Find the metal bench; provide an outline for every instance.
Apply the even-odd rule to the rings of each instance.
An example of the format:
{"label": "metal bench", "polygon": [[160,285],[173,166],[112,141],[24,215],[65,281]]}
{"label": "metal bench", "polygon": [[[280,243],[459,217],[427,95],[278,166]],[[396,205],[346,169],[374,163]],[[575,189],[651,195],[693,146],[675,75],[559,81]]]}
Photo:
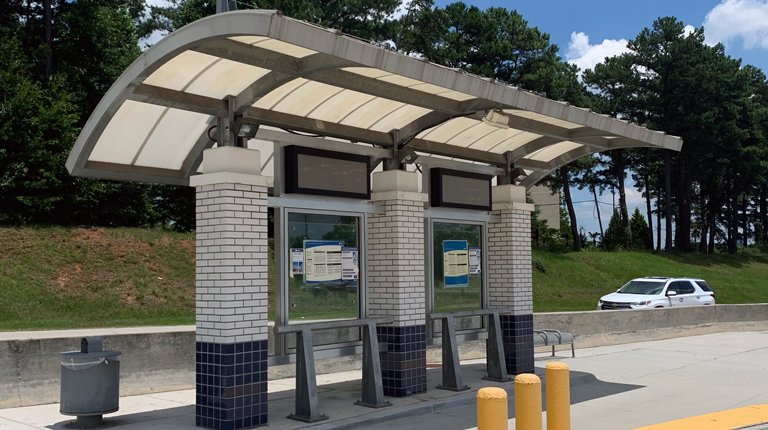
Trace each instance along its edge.
{"label": "metal bench", "polygon": [[483,310],[461,311],[428,314],[427,318],[433,320],[442,320],[442,382],[436,388],[457,391],[469,390],[469,386],[464,385],[460,370],[459,355],[454,324],[454,318],[489,315],[488,337],[486,349],[487,355],[487,369],[488,375],[483,379],[500,382],[506,382],[512,379],[507,375],[499,314],[504,314],[512,312],[508,309],[485,309]]}
{"label": "metal bench", "polygon": [[356,327],[363,327],[362,400],[355,402],[356,405],[378,408],[392,405],[384,399],[378,340],[376,329],[377,324],[390,324],[394,322],[392,317],[348,320],[274,326],[275,335],[291,333],[297,333],[296,360],[296,387],[295,412],[287,417],[292,419],[310,423],[328,419],[328,416],[319,412],[319,405],[312,336],[312,331]]}
{"label": "metal bench", "polygon": [[550,329],[543,329],[541,330],[534,330],[534,347],[548,346],[552,346],[552,357],[555,357],[555,346],[560,345],[565,345],[570,344],[572,351],[572,358],[575,358],[574,336],[572,334]]}

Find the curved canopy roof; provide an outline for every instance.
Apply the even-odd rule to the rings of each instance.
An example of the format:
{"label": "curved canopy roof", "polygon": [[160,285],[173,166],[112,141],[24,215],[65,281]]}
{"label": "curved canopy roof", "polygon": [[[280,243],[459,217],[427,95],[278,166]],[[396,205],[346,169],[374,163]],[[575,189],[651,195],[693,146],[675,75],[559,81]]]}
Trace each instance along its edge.
{"label": "curved canopy roof", "polygon": [[337,32],[283,16],[277,11],[252,10],[224,13],[202,19],[174,32],[141,55],[111,87],[84,127],[66,164],[72,175],[187,185],[189,176],[198,173],[203,150],[215,145],[208,132],[220,117],[233,124],[235,120],[324,136],[388,148],[407,146],[421,153],[496,166],[523,168],[527,176],[522,185],[533,185],[554,169],[586,155],[615,148],[652,147],[681,150],[681,139],[556,101],[523,90],[418,59],[405,56]]}

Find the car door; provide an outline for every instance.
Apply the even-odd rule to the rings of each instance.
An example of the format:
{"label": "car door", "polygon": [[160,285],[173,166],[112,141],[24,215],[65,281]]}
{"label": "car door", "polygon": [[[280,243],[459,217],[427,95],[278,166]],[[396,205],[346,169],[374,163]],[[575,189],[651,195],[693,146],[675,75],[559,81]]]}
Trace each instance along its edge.
{"label": "car door", "polygon": [[668,295],[670,291],[675,291],[676,295],[672,297],[668,296],[669,306],[674,307],[678,307],[685,306],[685,298],[680,291],[685,291],[685,285],[680,281],[674,281],[669,284],[667,291],[667,295]]}
{"label": "car door", "polygon": [[[676,282],[673,281],[668,284],[666,293],[667,299],[667,306],[674,307],[682,306],[684,304],[678,299],[677,295],[679,292],[680,285]],[[670,291],[674,291],[676,295],[671,297],[669,295]]]}
{"label": "car door", "polygon": [[687,281],[675,281],[676,284],[678,284],[676,289],[677,293],[677,306],[694,306],[698,305],[695,295],[696,290],[692,283],[686,280]]}

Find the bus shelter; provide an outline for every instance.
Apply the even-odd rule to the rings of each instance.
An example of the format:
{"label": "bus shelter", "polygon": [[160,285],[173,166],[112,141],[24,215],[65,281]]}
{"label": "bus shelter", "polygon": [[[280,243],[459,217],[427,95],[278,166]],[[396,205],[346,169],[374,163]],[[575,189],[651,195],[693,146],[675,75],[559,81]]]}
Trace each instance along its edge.
{"label": "bus shelter", "polygon": [[[200,20],[170,34],[144,53],[115,82],[86,123],[66,163],[71,175],[187,186],[196,188],[196,317],[197,425],[209,428],[241,428],[267,424],[267,366],[295,361],[295,339],[271,334],[270,326],[334,319],[392,317],[394,324],[377,328],[379,340],[388,346],[381,354],[384,393],[388,396],[406,396],[426,391],[426,346],[442,334],[426,320],[426,313],[509,307],[513,313],[501,317],[507,371],[513,375],[534,370],[530,220],[533,205],[526,203],[526,191],[552,171],[580,157],[616,148],[649,147],[680,151],[682,140],[490,80],[393,52],[332,30],[285,17],[275,10],[225,12]],[[315,357],[332,358],[361,352],[361,330],[347,327],[315,337]],[[487,329],[480,317],[456,321],[459,340],[483,339]]]}

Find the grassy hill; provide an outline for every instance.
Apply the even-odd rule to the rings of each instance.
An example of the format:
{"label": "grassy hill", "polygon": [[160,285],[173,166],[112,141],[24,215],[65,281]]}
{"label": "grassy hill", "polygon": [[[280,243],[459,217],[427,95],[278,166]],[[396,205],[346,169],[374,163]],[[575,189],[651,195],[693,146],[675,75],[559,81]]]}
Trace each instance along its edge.
{"label": "grassy hill", "polygon": [[589,252],[558,254],[534,251],[533,256],[533,272],[534,312],[591,310],[595,309],[599,298],[603,295],[613,292],[631,279],[645,276],[698,277],[704,279],[712,288],[715,293],[717,303],[722,304],[768,302],[768,256],[742,253],[734,255],[721,254],[709,255],[673,255],[632,252]]}
{"label": "grassy hill", "polygon": [[[0,330],[57,329],[63,328],[150,325],[193,324],[195,303],[194,235],[137,229],[36,227],[32,228],[0,228]],[[533,252],[534,311],[594,310],[599,297],[615,290],[631,278],[645,276],[690,276],[703,278],[713,287],[718,303],[768,302],[768,256],[750,254],[702,256],[698,255],[668,256],[660,254],[587,252],[564,254]]]}

